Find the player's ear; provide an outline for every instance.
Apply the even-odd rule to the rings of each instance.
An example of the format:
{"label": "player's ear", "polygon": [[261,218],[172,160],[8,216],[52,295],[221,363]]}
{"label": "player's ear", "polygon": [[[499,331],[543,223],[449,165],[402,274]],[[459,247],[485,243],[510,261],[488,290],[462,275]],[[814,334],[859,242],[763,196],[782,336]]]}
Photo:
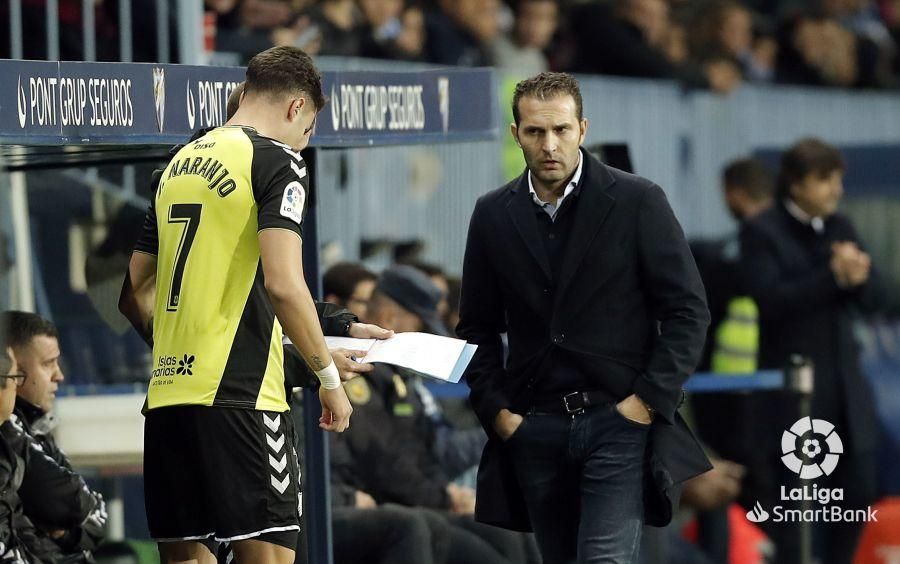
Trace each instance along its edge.
{"label": "player's ear", "polygon": [[291,100],[291,102],[288,111],[288,120],[291,122],[298,120],[302,114],[305,102],[305,98],[295,98]]}
{"label": "player's ear", "polygon": [[510,132],[512,136],[516,142],[519,147],[521,147],[521,144],[518,137],[518,129],[517,125],[514,122],[510,124]]}

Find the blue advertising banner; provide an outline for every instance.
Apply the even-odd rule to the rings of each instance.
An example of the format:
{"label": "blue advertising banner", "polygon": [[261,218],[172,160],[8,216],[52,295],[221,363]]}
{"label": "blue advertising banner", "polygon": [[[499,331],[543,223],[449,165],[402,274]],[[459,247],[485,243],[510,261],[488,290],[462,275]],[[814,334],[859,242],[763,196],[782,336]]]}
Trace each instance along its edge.
{"label": "blue advertising banner", "polygon": [[[171,144],[185,141],[198,128],[217,126],[225,122],[227,98],[244,77],[244,68],[112,63],[50,62],[0,60],[0,143],[32,145],[125,144]],[[385,73],[375,72],[323,73],[323,87],[329,101],[318,117],[312,145],[323,147],[346,147],[397,144],[436,143],[492,139],[497,135],[496,100],[493,73],[490,69],[447,69],[430,71]]]}

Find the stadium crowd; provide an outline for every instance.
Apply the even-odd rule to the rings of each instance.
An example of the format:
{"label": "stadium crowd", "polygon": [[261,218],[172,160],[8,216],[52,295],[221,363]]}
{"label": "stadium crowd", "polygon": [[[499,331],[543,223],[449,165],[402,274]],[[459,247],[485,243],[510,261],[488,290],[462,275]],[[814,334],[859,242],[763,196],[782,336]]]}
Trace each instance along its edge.
{"label": "stadium crowd", "polygon": [[[900,3],[896,0],[455,0],[206,0],[205,44],[208,50],[236,55],[235,61],[245,63],[254,54],[273,45],[295,45],[314,55],[349,56],[467,66],[496,66],[524,77],[545,70],[681,80],[686,86],[729,93],[744,83],[769,83],[850,88],[897,88],[900,69]],[[60,5],[61,59],[80,60],[83,55],[81,31],[81,1],[61,0]],[[117,2],[99,1],[95,13],[98,60],[118,60]],[[44,0],[24,1],[25,58],[45,59]],[[155,61],[156,39],[152,26],[134,26],[134,56],[136,61]],[[133,13],[149,20],[155,13],[155,0],[132,0]],[[8,43],[0,40],[0,57],[4,56]],[[172,5],[169,16],[175,19],[177,10]]]}

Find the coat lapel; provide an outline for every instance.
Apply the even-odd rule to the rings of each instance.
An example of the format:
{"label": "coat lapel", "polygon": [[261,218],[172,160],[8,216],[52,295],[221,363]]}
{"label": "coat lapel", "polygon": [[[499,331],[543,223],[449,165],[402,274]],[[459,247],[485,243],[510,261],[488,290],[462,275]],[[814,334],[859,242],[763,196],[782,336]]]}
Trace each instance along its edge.
{"label": "coat lapel", "polygon": [[529,191],[526,171],[519,179],[514,188],[514,195],[507,205],[507,209],[516,228],[532,256],[537,262],[547,278],[552,279],[551,267],[540,237],[540,233],[533,201]]}
{"label": "coat lapel", "polygon": [[581,182],[582,184],[576,208],[574,221],[564,256],[557,288],[556,297],[557,303],[565,295],[567,289],[578,270],[599,229],[607,217],[615,202],[614,198],[607,193],[607,188],[616,181],[601,163],[588,153],[583,151],[584,163]]}

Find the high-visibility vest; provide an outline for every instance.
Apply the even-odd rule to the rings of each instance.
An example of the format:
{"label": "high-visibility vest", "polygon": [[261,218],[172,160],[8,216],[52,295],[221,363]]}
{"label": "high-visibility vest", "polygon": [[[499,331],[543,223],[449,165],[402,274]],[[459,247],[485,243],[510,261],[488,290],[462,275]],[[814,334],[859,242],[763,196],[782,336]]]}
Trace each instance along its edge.
{"label": "high-visibility vest", "polygon": [[758,307],[752,298],[745,296],[741,296],[732,299],[728,304],[726,316],[716,329],[714,340],[714,347],[711,359],[712,372],[730,374],[756,373],[759,344],[759,320]]}

